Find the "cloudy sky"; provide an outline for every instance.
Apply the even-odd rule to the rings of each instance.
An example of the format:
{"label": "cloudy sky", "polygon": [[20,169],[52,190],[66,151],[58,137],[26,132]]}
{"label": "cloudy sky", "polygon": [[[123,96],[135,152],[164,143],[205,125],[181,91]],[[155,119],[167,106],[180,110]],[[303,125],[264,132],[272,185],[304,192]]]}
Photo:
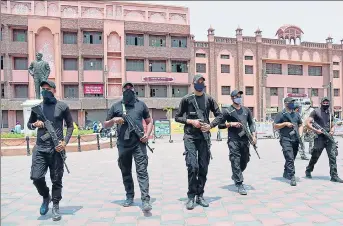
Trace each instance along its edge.
{"label": "cloudy sky", "polygon": [[211,24],[215,31],[216,36],[235,37],[235,30],[239,25],[243,30],[243,35],[248,36],[254,36],[254,31],[259,27],[262,31],[263,37],[270,38],[274,38],[278,28],[285,24],[293,24],[301,28],[304,32],[303,41],[320,42],[324,42],[330,34],[333,38],[335,43],[339,43],[343,36],[343,1],[332,2],[324,1],[320,2],[314,1],[279,1],[253,2],[243,1],[239,2],[229,1],[144,1],[150,3],[170,5],[187,6],[190,10],[191,33],[195,35],[195,39],[199,41],[207,40],[207,30]]}

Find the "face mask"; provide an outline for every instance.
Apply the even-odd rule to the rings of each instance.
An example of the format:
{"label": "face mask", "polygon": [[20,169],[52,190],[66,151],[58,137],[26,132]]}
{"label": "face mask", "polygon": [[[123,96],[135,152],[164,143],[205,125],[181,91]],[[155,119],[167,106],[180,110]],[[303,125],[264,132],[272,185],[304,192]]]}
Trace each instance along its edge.
{"label": "face mask", "polygon": [[134,91],[130,90],[131,89],[126,89],[123,93],[123,100],[125,104],[133,104],[133,102],[135,99],[135,95]]}
{"label": "face mask", "polygon": [[202,92],[205,86],[204,83],[195,83],[194,85],[194,89],[199,92]]}
{"label": "face mask", "polygon": [[288,105],[287,105],[290,110],[294,110],[295,108],[295,104],[293,103],[288,103]]}
{"label": "face mask", "polygon": [[47,90],[42,90],[41,95],[42,93],[43,101],[44,103],[48,104],[52,104],[56,103],[57,100],[56,99],[54,96],[54,95],[51,91]]}
{"label": "face mask", "polygon": [[233,101],[234,103],[240,105],[242,102],[242,98],[240,97],[236,97],[238,98],[234,98]]}
{"label": "face mask", "polygon": [[321,106],[323,110],[325,110],[329,109],[329,105],[323,105]]}

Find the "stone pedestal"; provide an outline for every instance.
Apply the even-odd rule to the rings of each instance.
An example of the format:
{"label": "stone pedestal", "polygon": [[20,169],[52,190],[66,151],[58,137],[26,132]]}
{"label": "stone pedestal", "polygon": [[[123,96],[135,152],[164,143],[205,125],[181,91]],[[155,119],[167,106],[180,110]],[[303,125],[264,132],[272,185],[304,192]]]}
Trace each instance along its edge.
{"label": "stone pedestal", "polygon": [[27,123],[30,117],[31,112],[31,108],[36,105],[40,104],[43,101],[39,99],[35,99],[33,100],[27,100],[22,104],[23,108],[24,124],[24,132],[25,136],[27,136],[31,137],[33,133],[37,132],[34,130],[29,130],[27,126]]}

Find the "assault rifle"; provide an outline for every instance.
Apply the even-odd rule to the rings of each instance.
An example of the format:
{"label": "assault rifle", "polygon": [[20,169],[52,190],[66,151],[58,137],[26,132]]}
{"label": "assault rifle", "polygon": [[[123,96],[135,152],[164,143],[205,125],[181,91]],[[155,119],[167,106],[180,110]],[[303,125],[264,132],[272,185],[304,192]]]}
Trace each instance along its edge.
{"label": "assault rifle", "polygon": [[[52,122],[47,119],[44,114],[42,109],[41,105],[37,105],[33,107],[32,106],[32,110],[36,115],[37,113],[38,118],[41,118],[43,123],[44,123],[44,127],[45,127],[48,133],[42,136],[43,139],[41,140],[46,140],[51,137],[52,141],[53,141],[54,147],[56,147],[60,144],[60,140],[57,135],[55,128],[53,126]],[[63,150],[59,152],[62,159],[64,165],[68,173],[70,173],[69,169],[65,161],[66,159],[66,157],[65,150]]]}
{"label": "assault rifle", "polygon": [[[196,110],[195,115],[198,119],[195,119],[199,121],[202,126],[206,124],[204,119],[204,113],[199,107],[196,101],[195,96],[193,93],[193,97],[191,101],[195,109]],[[211,159],[213,159],[213,157],[210,149],[211,147],[211,143],[210,132],[202,132],[203,135],[206,142],[207,142],[208,150],[209,154]],[[191,112],[190,111],[190,115],[192,115],[195,113]],[[205,101],[206,103],[206,98]],[[205,93],[204,95],[206,95]]]}
{"label": "assault rifle", "polygon": [[298,129],[300,127],[295,123],[294,123],[289,114],[289,113],[286,112],[282,114],[289,120],[289,123],[290,121],[293,125],[293,129],[290,133],[289,135],[291,135],[291,136],[295,134],[297,137],[299,141],[300,148],[303,150],[305,150],[305,146],[303,142],[303,139],[300,137]]}
{"label": "assault rifle", "polygon": [[[132,119],[128,114],[123,114],[124,122],[125,120],[128,124],[128,132],[131,133],[133,131],[138,137],[140,140],[144,135],[144,131],[141,130]],[[152,148],[149,146],[149,142],[147,142],[145,143],[148,149],[153,153],[154,148]]]}
{"label": "assault rifle", "polygon": [[333,136],[324,129],[317,123],[313,120],[312,121],[312,126],[316,129],[321,131],[324,136],[325,136],[332,142],[333,146],[333,150],[336,156],[338,156],[338,142],[336,142]]}
{"label": "assault rifle", "polygon": [[[236,118],[236,110],[234,109],[231,111],[229,111],[229,115],[230,115],[234,118],[240,123],[241,123],[242,127],[242,131],[238,134],[240,138],[241,137],[245,135],[247,136],[249,142],[253,147],[259,159],[261,159],[260,158],[259,154],[257,150],[257,146],[253,141],[253,137],[251,132],[247,125],[248,124],[243,123],[237,116]],[[235,114],[232,114],[233,113]]]}

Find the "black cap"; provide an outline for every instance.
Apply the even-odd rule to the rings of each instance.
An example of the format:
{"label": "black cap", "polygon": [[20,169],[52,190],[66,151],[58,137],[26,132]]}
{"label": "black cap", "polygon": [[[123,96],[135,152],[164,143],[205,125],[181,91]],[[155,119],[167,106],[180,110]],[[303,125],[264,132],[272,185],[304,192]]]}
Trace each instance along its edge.
{"label": "black cap", "polygon": [[123,89],[124,88],[128,85],[132,86],[133,87],[134,87],[133,83],[129,82],[125,82],[123,85]]}
{"label": "black cap", "polygon": [[329,101],[331,100],[327,97],[324,97],[321,99],[321,103],[325,101],[331,102]]}
{"label": "black cap", "polygon": [[45,84],[49,85],[51,88],[56,88],[56,86],[54,82],[50,80],[45,80],[47,81],[42,81],[40,84],[41,87]]}
{"label": "black cap", "polygon": [[205,80],[204,76],[200,75],[202,74],[196,74],[198,75],[195,75],[193,79],[193,83],[199,82],[197,81],[202,78],[205,82]]}
{"label": "black cap", "polygon": [[289,103],[290,102],[295,101],[295,99],[291,97],[287,97],[284,99],[284,103]]}
{"label": "black cap", "polygon": [[231,97],[238,96],[236,95],[241,94],[242,96],[243,92],[244,91],[234,90],[231,92]]}

